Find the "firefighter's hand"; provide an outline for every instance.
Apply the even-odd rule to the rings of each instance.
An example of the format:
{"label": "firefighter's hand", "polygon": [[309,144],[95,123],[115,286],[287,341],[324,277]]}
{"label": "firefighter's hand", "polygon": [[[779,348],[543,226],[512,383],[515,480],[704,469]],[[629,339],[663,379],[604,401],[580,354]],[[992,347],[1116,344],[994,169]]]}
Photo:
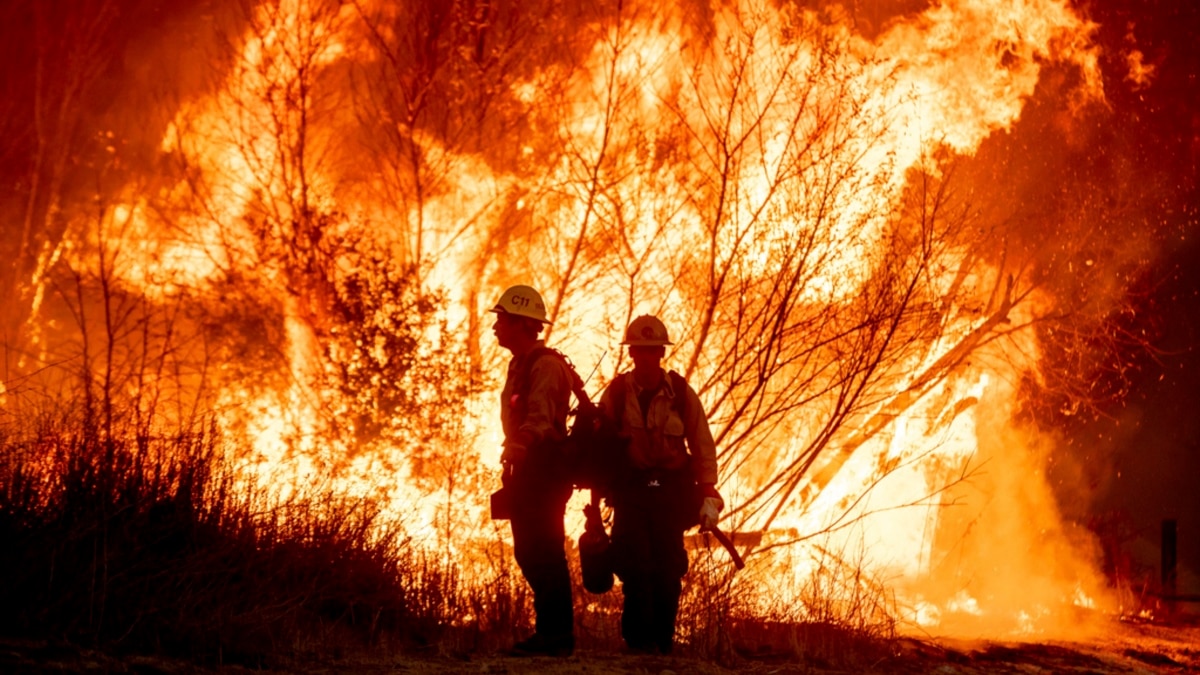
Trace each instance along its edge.
{"label": "firefighter's hand", "polygon": [[511,466],[522,463],[525,459],[528,453],[526,446],[518,443],[507,443],[504,447],[501,458],[501,462]]}
{"label": "firefighter's hand", "polygon": [[719,517],[719,513],[723,508],[724,504],[723,500],[713,484],[707,483],[702,483],[698,485],[700,494],[703,498],[700,510],[699,517],[700,526],[702,530],[709,530],[716,527]]}
{"label": "firefighter's hand", "polygon": [[722,503],[719,498],[705,497],[700,508],[699,519],[701,530],[710,530],[716,527],[718,521]]}

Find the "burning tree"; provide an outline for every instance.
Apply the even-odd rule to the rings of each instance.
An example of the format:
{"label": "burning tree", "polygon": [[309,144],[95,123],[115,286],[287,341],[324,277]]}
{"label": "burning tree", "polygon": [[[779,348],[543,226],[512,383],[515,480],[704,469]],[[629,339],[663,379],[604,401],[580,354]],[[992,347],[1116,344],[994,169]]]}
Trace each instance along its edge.
{"label": "burning tree", "polygon": [[[461,544],[455,528],[482,520],[479,501],[463,507],[457,495],[481,496],[497,453],[491,397],[500,354],[483,336],[482,311],[509,281],[531,281],[551,301],[552,338],[585,365],[614,349],[622,328],[636,313],[656,313],[671,327],[677,348],[669,358],[701,394],[717,435],[730,524],[766,534],[762,550],[787,550],[819,533],[848,529],[875,551],[869,561],[914,582],[963,559],[965,532],[941,507],[1010,497],[1008,476],[1039,462],[1036,436],[1014,431],[1020,392],[1051,383],[1039,354],[1063,335],[1095,337],[1123,290],[1117,284],[1080,310],[1069,292],[1127,260],[1088,258],[1102,232],[1070,227],[1070,243],[1050,250],[1001,208],[1003,182],[983,180],[977,153],[1015,124],[1047,71],[1063,84],[1056,115],[1094,114],[1102,95],[1091,26],[1064,2],[944,2],[863,32],[838,5],[815,10],[789,3],[524,3],[416,0],[402,4],[276,0],[222,5],[207,19],[212,38],[186,52],[209,68],[154,104],[163,121],[137,141],[153,162],[125,167],[89,197],[43,196],[37,161],[9,291],[20,301],[9,347],[38,351],[17,370],[39,370],[63,344],[103,378],[102,399],[172,390],[177,412],[148,411],[139,429],[212,411],[227,433],[253,438],[265,465],[289,462],[374,478],[402,509],[419,495],[438,494],[437,528],[447,552]],[[1041,481],[1031,500],[1069,563],[1048,575],[1050,590],[1097,592]],[[77,329],[34,341],[57,308],[73,313]],[[934,595],[938,605],[964,588],[913,590],[914,615]],[[601,385],[623,367],[619,356],[602,369]],[[996,480],[972,473],[983,453]],[[62,156],[76,146],[67,138],[46,145]],[[914,533],[905,543],[885,539],[888,528]],[[991,445],[1019,447],[1013,463]],[[1088,394],[1064,388],[1072,406]],[[89,318],[102,317],[98,343]]]}

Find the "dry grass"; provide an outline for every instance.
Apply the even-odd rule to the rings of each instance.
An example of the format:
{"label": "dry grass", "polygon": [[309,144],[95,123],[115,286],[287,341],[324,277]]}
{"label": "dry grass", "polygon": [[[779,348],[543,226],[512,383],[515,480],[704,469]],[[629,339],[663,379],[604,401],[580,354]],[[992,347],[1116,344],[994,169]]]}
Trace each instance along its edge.
{"label": "dry grass", "polygon": [[432,639],[444,618],[429,604],[433,583],[413,587],[411,579],[430,579],[419,552],[406,548],[400,535],[370,503],[310,487],[284,499],[239,481],[211,430],[172,438],[99,439],[93,432],[67,433],[44,427],[24,440],[8,436],[0,442],[0,534],[9,544],[0,553],[0,600],[7,610],[0,619],[0,629],[5,635],[56,639],[123,650],[152,651],[226,663],[260,664],[273,655],[327,649],[335,645],[364,645]]}
{"label": "dry grass", "polygon": [[684,641],[684,653],[701,656],[730,667],[749,662],[799,662],[851,668],[875,661],[892,652],[896,639],[896,613],[885,587],[864,574],[862,567],[824,550],[813,574],[793,588],[786,568],[795,562],[786,556],[753,557],[745,570],[737,573],[722,552],[697,551],[692,557],[692,566],[681,603],[678,630]]}
{"label": "dry grass", "polygon": [[[531,600],[504,537],[482,538],[474,555],[491,562],[469,567],[413,545],[401,526],[367,499],[353,498],[323,486],[253,486],[242,479],[212,429],[168,438],[112,437],[87,428],[42,424],[33,432],[0,436],[0,535],[8,544],[0,550],[1,635],[16,639],[49,640],[118,653],[163,655],[206,664],[238,664],[254,667],[352,657],[387,658],[399,655],[463,658],[497,653],[531,630]],[[680,613],[680,655],[729,666],[743,660],[781,658],[847,663],[847,654],[874,652],[884,634],[863,619],[866,605],[824,602],[821,588],[813,587],[807,618],[773,608],[747,574],[737,575],[722,557],[696,555]],[[576,588],[578,648],[582,653],[609,654],[619,651],[620,591],[593,595]],[[577,554],[570,552],[578,584]]]}

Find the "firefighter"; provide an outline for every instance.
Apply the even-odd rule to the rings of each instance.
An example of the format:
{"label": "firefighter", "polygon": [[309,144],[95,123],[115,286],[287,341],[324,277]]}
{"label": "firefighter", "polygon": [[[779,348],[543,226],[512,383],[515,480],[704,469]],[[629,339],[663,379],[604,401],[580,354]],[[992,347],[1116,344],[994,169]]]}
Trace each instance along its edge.
{"label": "firefighter", "polygon": [[620,628],[628,651],[635,653],[669,653],[673,650],[676,617],[683,579],[689,565],[682,534],[691,526],[714,527],[724,503],[715,488],[717,477],[714,440],[697,394],[678,374],[662,369],[666,345],[671,345],[665,325],[655,316],[643,315],[629,323],[623,342],[633,363],[633,369],[616,377],[601,398],[602,409],[619,427],[621,436],[629,440],[624,474],[616,480],[607,501],[613,508],[611,552],[614,573],[621,579],[624,597]]}
{"label": "firefighter", "polygon": [[534,595],[535,631],[532,636],[513,645],[513,655],[570,656],[574,649],[572,588],[564,546],[564,513],[573,489],[560,451],[566,432],[571,382],[569,367],[562,358],[538,358],[545,341],[539,337],[548,320],[542,296],[530,286],[518,285],[506,290],[491,311],[497,315],[492,329],[500,346],[512,353],[501,398],[501,415],[504,437],[502,458],[505,492],[511,495],[510,513],[515,559]]}

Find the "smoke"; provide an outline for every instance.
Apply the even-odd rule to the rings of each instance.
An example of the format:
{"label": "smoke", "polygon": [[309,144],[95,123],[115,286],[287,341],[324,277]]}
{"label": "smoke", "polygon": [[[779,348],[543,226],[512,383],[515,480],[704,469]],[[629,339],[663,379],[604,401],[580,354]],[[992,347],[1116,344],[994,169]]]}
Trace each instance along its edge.
{"label": "smoke", "polygon": [[1112,112],[1094,147],[1101,166],[1112,167],[1112,180],[1095,191],[1114,205],[1111,233],[1119,243],[1138,233],[1150,243],[1144,259],[1123,269],[1131,306],[1112,326],[1135,337],[1140,346],[1125,352],[1127,368],[1117,378],[1105,373],[1100,380],[1119,380],[1123,396],[1103,408],[1100,418],[1069,426],[1072,443],[1065,451],[1066,461],[1084,463],[1094,491],[1089,496],[1090,515],[1107,526],[1119,524],[1125,531],[1106,531],[1113,552],[1110,566],[1131,561],[1122,571],[1143,583],[1157,584],[1160,520],[1179,518],[1181,579],[1191,578],[1180,592],[1196,592],[1200,557],[1196,492],[1183,477],[1196,474],[1200,433],[1190,412],[1200,395],[1187,373],[1194,366],[1197,334],[1195,302],[1200,284],[1196,275],[1197,182],[1200,177],[1200,125],[1192,102],[1197,98],[1200,59],[1191,48],[1198,36],[1198,9],[1159,3],[1149,6],[1104,1],[1094,9],[1103,22]]}

